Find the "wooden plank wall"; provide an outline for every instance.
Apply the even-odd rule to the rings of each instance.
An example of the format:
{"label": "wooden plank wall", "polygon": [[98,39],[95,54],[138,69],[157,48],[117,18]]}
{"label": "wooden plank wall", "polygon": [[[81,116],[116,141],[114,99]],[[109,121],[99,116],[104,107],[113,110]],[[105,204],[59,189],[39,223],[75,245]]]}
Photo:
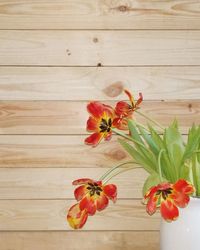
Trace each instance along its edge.
{"label": "wooden plank wall", "polygon": [[71,230],[65,220],[67,210],[74,201],[71,180],[82,177],[98,178],[107,168],[128,159],[128,155],[118,145],[115,136],[110,143],[103,143],[93,150],[82,143],[86,135],[85,126],[87,115],[85,108],[87,101],[96,99],[110,103],[122,97],[121,93],[125,86],[136,93],[143,92],[145,100],[143,110],[166,126],[175,115],[180,121],[182,133],[186,135],[189,126],[195,121],[198,125],[200,121],[200,0],[164,0],[160,1],[144,0],[30,0],[0,0],[0,250],[76,250],[80,249],[130,250],[159,249],[159,214],[149,218],[145,212],[145,207],[141,205],[141,186],[147,174],[141,170],[118,176],[115,181],[119,188],[119,199],[116,205],[112,205],[102,213],[90,218],[84,230],[76,232]]}

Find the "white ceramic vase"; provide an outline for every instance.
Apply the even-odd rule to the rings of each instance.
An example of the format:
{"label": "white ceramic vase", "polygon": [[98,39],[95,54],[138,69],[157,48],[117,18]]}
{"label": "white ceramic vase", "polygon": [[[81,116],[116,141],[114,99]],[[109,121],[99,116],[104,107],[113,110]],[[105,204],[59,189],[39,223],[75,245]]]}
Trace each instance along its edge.
{"label": "white ceramic vase", "polygon": [[191,197],[189,203],[187,207],[182,209],[179,209],[179,218],[175,221],[170,223],[166,222],[163,220],[161,221],[160,234],[160,250],[200,250],[200,198],[195,198]]}

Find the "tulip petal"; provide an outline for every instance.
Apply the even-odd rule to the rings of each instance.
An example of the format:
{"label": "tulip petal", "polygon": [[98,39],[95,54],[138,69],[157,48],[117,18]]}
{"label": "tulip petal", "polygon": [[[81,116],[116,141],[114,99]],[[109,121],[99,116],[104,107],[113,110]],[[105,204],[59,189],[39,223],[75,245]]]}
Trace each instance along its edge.
{"label": "tulip petal", "polygon": [[98,120],[97,120],[93,117],[90,116],[88,120],[87,121],[87,128],[85,128],[89,131],[98,131],[98,127],[99,123],[98,125]]}
{"label": "tulip petal", "polygon": [[119,101],[116,105],[115,110],[115,112],[117,116],[128,116],[129,114],[132,110],[132,108],[127,102],[123,101]]}
{"label": "tulip petal", "polygon": [[177,192],[181,192],[189,195],[190,194],[191,194],[195,191],[194,188],[190,183],[183,179],[181,179],[177,181],[173,186],[173,187]]}
{"label": "tulip petal", "polygon": [[78,179],[73,181],[72,184],[75,185],[79,185],[91,183],[95,183],[94,182],[92,179],[86,178],[81,178],[83,179]]}
{"label": "tulip petal", "polygon": [[128,124],[127,119],[125,119],[117,117],[117,119],[116,117],[113,121],[113,127],[115,127],[121,130],[128,130]]}
{"label": "tulip petal", "polygon": [[133,107],[134,105],[134,100],[133,96],[128,90],[124,90],[125,93],[128,97],[132,105]]}
{"label": "tulip petal", "polygon": [[157,197],[152,195],[149,199],[146,207],[146,210],[149,215],[153,215],[156,211],[157,205],[157,199],[158,201]]}
{"label": "tulip petal", "polygon": [[106,195],[102,194],[96,199],[96,202],[97,210],[100,211],[104,209],[108,206],[109,201]]}
{"label": "tulip petal", "polygon": [[168,189],[173,188],[173,185],[170,183],[165,182],[167,183],[162,183],[157,185],[157,189],[161,191],[167,190]]}
{"label": "tulip petal", "polygon": [[100,118],[102,116],[105,109],[104,105],[102,103],[94,101],[95,102],[91,102],[87,105],[87,109],[90,114],[96,118]]}
{"label": "tulip petal", "polygon": [[74,190],[74,195],[77,201],[79,201],[86,195],[88,191],[86,187],[88,186],[85,185],[83,185],[79,187]]}
{"label": "tulip petal", "polygon": [[86,209],[89,215],[94,215],[96,212],[96,205],[92,197],[88,196],[86,196],[80,201],[79,208],[80,206],[80,210],[84,210]]}
{"label": "tulip petal", "polygon": [[151,197],[158,191],[158,187],[156,186],[154,186],[150,188],[146,193],[144,197],[146,199]]}
{"label": "tulip petal", "polygon": [[99,142],[100,142],[103,137],[103,135],[104,134],[100,133],[96,132],[98,133],[94,133],[85,139],[85,143],[89,145],[97,146]]}
{"label": "tulip petal", "polygon": [[88,214],[86,210],[82,210],[82,212],[79,207],[79,204],[78,203],[74,205],[69,209],[67,217],[67,220],[70,226],[75,229],[79,229],[83,227],[87,220],[88,216]]}
{"label": "tulip petal", "polygon": [[143,96],[142,93],[139,93],[139,98],[136,103],[135,106],[137,108],[143,100]]}
{"label": "tulip petal", "polygon": [[104,108],[104,113],[105,113],[107,117],[112,118],[113,118],[114,114],[114,110],[111,106],[103,104]]}
{"label": "tulip petal", "polygon": [[172,221],[176,220],[178,218],[179,214],[178,208],[177,208],[175,204],[173,204],[170,200],[166,200],[161,203],[160,211],[162,216],[165,220],[169,222]]}
{"label": "tulip petal", "polygon": [[157,206],[156,202],[155,202],[153,197],[151,198],[150,198],[147,204],[146,210],[149,215],[153,215],[156,211]]}
{"label": "tulip petal", "polygon": [[183,208],[187,206],[190,200],[190,197],[186,194],[178,192],[174,192],[171,196],[171,197],[174,201],[174,202],[178,207]]}
{"label": "tulip petal", "polygon": [[117,196],[117,186],[113,184],[110,184],[103,186],[103,191],[107,197],[113,201],[114,202],[116,202]]}

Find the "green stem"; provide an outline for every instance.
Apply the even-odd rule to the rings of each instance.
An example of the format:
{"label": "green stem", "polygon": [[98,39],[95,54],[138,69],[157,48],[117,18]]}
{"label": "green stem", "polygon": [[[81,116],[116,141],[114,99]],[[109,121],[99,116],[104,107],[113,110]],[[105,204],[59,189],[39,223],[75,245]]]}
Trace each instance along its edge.
{"label": "green stem", "polygon": [[135,140],[130,136],[129,136],[118,130],[114,128],[112,128],[112,131],[116,133],[116,134],[121,136],[124,137],[124,138],[129,140],[137,144],[142,147],[146,150],[146,147],[141,143],[136,140]]}
{"label": "green stem", "polygon": [[159,123],[145,114],[137,110],[134,111],[139,114],[145,118],[150,121],[163,130],[164,130],[164,127]]}
{"label": "green stem", "polygon": [[101,176],[99,180],[103,180],[104,179],[112,172],[118,168],[128,164],[133,164],[131,163],[137,164],[139,164],[133,161],[129,161],[131,162],[126,162],[113,167],[107,171]]}
{"label": "green stem", "polygon": [[111,179],[116,176],[124,172],[134,169],[139,168],[143,168],[141,167],[128,167],[130,168],[126,168],[122,170],[121,170],[116,173],[112,175],[107,179],[103,182],[104,185]]}
{"label": "green stem", "polygon": [[[139,126],[143,128],[145,130],[150,134],[151,134],[150,130],[144,126],[144,125],[140,123],[135,120],[133,121],[135,122],[137,127],[139,127]],[[158,131],[156,128],[156,131],[158,134],[162,134],[164,132]]]}

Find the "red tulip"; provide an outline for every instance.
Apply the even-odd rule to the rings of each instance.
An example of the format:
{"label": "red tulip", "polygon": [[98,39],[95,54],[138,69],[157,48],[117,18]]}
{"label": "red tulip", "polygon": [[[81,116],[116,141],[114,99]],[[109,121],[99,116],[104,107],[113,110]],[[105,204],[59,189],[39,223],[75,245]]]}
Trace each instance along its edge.
{"label": "red tulip", "polygon": [[111,131],[114,115],[114,110],[110,106],[102,104],[103,103],[97,102],[92,102],[88,104],[87,109],[88,111],[91,115],[88,120],[87,123],[87,130],[91,132],[93,132],[90,136],[85,139],[85,143],[91,145],[96,146],[104,137],[105,141],[110,139],[112,134],[112,129]]}
{"label": "red tulip", "polygon": [[165,183],[157,184],[159,185],[153,187],[145,194],[144,198],[148,200],[147,205],[147,211],[150,215],[154,214],[158,206],[159,208],[160,206],[160,211],[163,218],[167,221],[171,221],[176,220],[179,215],[179,212],[178,207],[182,207],[180,208],[186,207],[189,202],[190,198],[189,195],[191,195],[195,190],[193,186],[185,180],[181,179],[174,184],[169,183]]}
{"label": "red tulip", "polygon": [[134,112],[134,111],[138,109],[140,104],[143,100],[143,98],[142,93],[139,93],[139,99],[135,102],[133,97],[129,91],[125,90],[125,92],[129,98],[130,103],[129,103],[125,101],[119,101],[116,105],[115,109],[115,113],[117,117],[113,120],[113,126],[118,128],[119,129],[127,130],[127,120],[131,118]]}
{"label": "red tulip", "polygon": [[75,189],[74,194],[74,195],[76,199],[79,203],[71,207],[68,213],[67,219],[71,227],[75,229],[81,228],[85,223],[87,219],[88,215],[90,215],[90,216],[95,214],[97,210],[100,211],[104,209],[108,206],[109,202],[109,199],[115,202],[117,198],[117,187],[113,184],[111,184],[103,185],[101,181],[96,181],[86,178],[82,179],[74,180],[73,184],[76,185],[80,185],[79,187]]}

